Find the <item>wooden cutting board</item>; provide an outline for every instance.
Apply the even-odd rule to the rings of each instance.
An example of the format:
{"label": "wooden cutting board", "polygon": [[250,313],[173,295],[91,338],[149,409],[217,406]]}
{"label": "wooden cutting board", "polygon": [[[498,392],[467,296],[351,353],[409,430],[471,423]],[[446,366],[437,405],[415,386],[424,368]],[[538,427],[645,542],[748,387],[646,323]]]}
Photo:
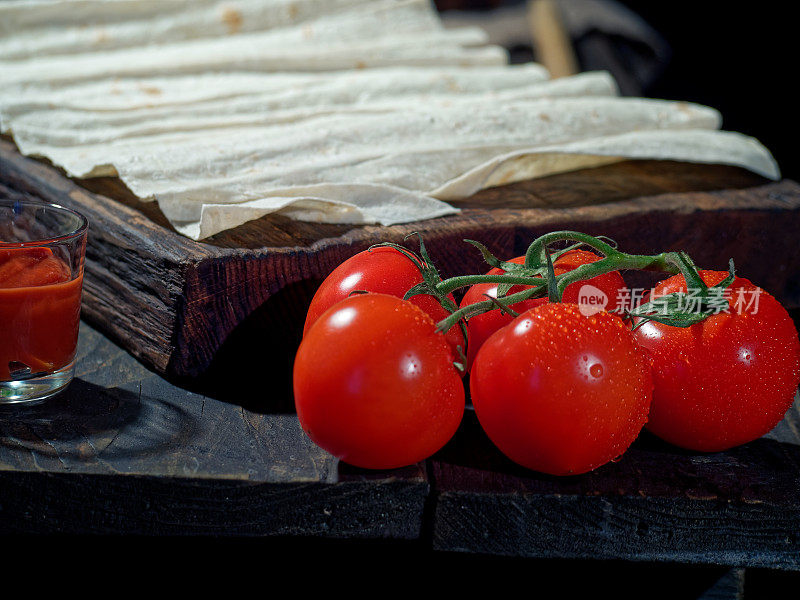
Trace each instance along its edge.
{"label": "wooden cutting board", "polygon": [[421,232],[438,267],[445,276],[487,270],[478,252],[462,241],[465,237],[482,241],[498,256],[509,257],[522,253],[532,238],[550,230],[571,229],[613,237],[625,251],[648,253],[671,249],[685,249],[703,267],[723,269],[732,256],[739,272],[771,292],[789,307],[800,307],[800,258],[795,237],[800,229],[800,186],[792,181],[770,182],[735,167],[648,161],[630,161],[482,191],[462,203],[463,211],[457,215],[392,227],[301,223],[273,214],[200,242],[191,241],[172,230],[154,203],[141,203],[116,179],[71,180],[50,165],[20,155],[11,141],[0,139],[0,195],[15,198],[36,198],[65,205],[84,213],[90,221],[82,315],[152,369],[190,387],[197,385],[206,393],[229,396],[239,403],[248,388],[265,383],[289,391],[291,365],[310,298],[321,280],[343,260],[379,241],[401,241],[410,232]]}

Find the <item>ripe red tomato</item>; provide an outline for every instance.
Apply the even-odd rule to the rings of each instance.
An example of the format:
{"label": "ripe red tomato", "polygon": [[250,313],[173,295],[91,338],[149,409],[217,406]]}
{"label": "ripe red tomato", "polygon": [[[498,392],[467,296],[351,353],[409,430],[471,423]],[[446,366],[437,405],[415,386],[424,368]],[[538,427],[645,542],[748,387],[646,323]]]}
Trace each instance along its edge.
{"label": "ripe red tomato", "polygon": [[[361,252],[341,263],[323,282],[315,294],[309,307],[304,327],[304,336],[311,326],[325,311],[357,290],[386,294],[402,298],[409,289],[423,281],[419,268],[406,256],[394,248],[383,246]],[[432,295],[417,295],[408,300],[428,313],[436,323],[450,315]],[[459,345],[462,351],[466,347],[461,327],[454,326],[446,334],[446,338],[457,356],[456,349]],[[450,294],[449,298],[455,303],[454,297]]]}
{"label": "ripe red tomato", "polygon": [[435,332],[435,323],[423,310],[409,302],[383,294],[365,294],[346,298],[324,313],[307,332],[299,348],[294,365],[294,393],[298,417],[304,430],[316,444],[347,463],[364,468],[387,469],[416,463],[437,451],[452,437],[459,425],[465,405],[464,388],[459,374],[453,365],[451,353],[443,334]]}
{"label": "ripe red tomato", "polygon": [[[655,385],[648,430],[674,445],[698,451],[720,451],[754,440],[768,432],[780,421],[791,405],[800,380],[800,344],[794,324],[787,312],[773,297],[747,280],[737,277],[729,288],[729,312],[717,314],[687,328],[672,327],[649,321],[635,331],[636,340],[648,352]],[[687,289],[683,275],[676,275],[654,287],[652,298]],[[727,272],[699,271],[703,281],[709,286],[717,284],[727,276]]]}
{"label": "ripe red tomato", "polygon": [[650,403],[652,383],[646,359],[636,344],[630,331],[619,317],[602,311],[586,317],[575,304],[548,303],[528,311],[490,337],[477,354],[471,374],[470,386],[476,414],[487,435],[507,457],[525,467],[554,475],[580,474],[594,469],[622,454],[634,440],[645,423]]}
{"label": "ripe red tomato", "polygon": [[[515,317],[498,309],[471,317],[467,324],[469,344],[467,358],[469,368],[483,343],[495,332],[510,323]],[[562,296],[562,303],[578,303],[580,289],[586,284],[596,287],[608,298],[607,312],[620,308],[619,290],[625,289],[625,283],[618,270],[582,282],[574,283],[566,288]],[[581,265],[595,262],[601,258],[592,252],[575,249],[562,254],[554,263],[554,271],[556,275],[573,270]],[[460,306],[463,307],[486,300],[486,295],[496,298],[498,285],[490,283],[471,286],[463,298]],[[545,298],[536,298],[517,303],[510,307],[519,314],[549,301]],[[531,286],[518,285],[510,289],[509,294],[517,293]],[[520,256],[507,261],[524,265],[525,256]],[[503,274],[502,270],[494,267],[487,274]]]}

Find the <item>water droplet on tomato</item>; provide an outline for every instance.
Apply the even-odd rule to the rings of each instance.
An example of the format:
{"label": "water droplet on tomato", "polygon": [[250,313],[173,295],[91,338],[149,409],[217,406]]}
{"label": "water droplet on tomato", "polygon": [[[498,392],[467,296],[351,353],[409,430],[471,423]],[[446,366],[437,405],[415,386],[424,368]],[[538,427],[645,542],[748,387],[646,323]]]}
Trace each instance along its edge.
{"label": "water droplet on tomato", "polygon": [[404,378],[409,379],[413,379],[420,375],[421,371],[421,366],[420,361],[416,355],[412,354],[407,354],[401,365],[401,373]]}
{"label": "water droplet on tomato", "polygon": [[594,377],[598,378],[602,376],[603,374],[603,369],[602,365],[598,363],[599,364],[595,364],[590,367],[590,374]]}
{"label": "water droplet on tomato", "polygon": [[530,329],[533,324],[530,319],[522,319],[515,327],[513,332],[517,335],[523,335]]}
{"label": "water droplet on tomato", "polygon": [[739,356],[739,360],[744,363],[749,364],[752,360],[752,354],[749,349],[745,347],[741,347],[738,354]]}

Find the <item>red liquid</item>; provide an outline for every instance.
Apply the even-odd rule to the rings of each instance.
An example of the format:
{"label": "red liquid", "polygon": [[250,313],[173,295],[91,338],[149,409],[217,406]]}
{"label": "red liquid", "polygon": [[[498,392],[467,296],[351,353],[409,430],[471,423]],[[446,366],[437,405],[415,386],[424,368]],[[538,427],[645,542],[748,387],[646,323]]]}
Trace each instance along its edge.
{"label": "red liquid", "polygon": [[47,248],[0,249],[0,381],[12,379],[9,362],[22,363],[13,365],[14,371],[27,365],[30,369],[29,374],[54,371],[67,365],[73,360],[76,350],[80,313],[82,275],[70,280],[70,268]]}

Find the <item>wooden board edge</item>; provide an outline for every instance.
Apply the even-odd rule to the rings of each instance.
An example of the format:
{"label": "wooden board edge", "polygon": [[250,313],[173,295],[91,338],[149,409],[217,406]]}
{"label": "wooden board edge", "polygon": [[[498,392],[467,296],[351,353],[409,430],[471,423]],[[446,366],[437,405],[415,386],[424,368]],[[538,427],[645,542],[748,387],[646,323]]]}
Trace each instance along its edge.
{"label": "wooden board edge", "polygon": [[[185,295],[175,347],[168,372],[176,377],[195,377],[205,371],[220,346],[248,316],[281,293],[296,299],[290,318],[303,322],[305,305],[321,280],[345,259],[379,241],[400,242],[413,231],[421,232],[434,259],[444,265],[467,256],[471,270],[479,273],[485,266],[479,254],[460,242],[464,237],[486,241],[492,251],[507,256],[520,253],[533,237],[554,229],[576,229],[595,234],[611,234],[626,250],[650,253],[669,249],[685,249],[709,268],[727,268],[728,257],[735,257],[745,273],[771,253],[768,243],[786,258],[771,280],[758,282],[775,295],[800,306],[800,282],[794,284],[784,275],[800,272],[800,256],[792,252],[792,238],[772,240],[775,227],[800,229],[800,184],[787,180],[744,190],[665,194],[584,207],[494,210],[490,213],[467,210],[456,221],[449,217],[389,227],[365,227],[343,239],[327,240],[310,248],[252,250],[201,259],[187,269]],[[759,235],[765,250],[756,257],[736,254],[739,235]],[[753,226],[741,223],[742,214],[752,220]],[[486,240],[483,231],[492,228],[492,240]],[[702,253],[704,245],[720,255]],[[212,290],[203,282],[213,279],[216,283]]]}
{"label": "wooden board edge", "polygon": [[105,534],[239,536],[308,536],[342,539],[419,539],[422,531],[424,506],[430,491],[429,483],[394,479],[379,481],[349,481],[333,483],[256,483],[222,480],[198,480],[131,475],[99,475],[0,471],[0,483],[3,489],[3,504],[0,508],[0,534]]}
{"label": "wooden board edge", "polygon": [[707,500],[644,498],[562,497],[521,494],[494,495],[446,492],[437,495],[432,543],[434,550],[535,558],[555,558],[710,564],[741,567],[763,567],[800,570],[800,536],[796,533],[800,510],[760,506],[757,514],[753,515],[753,506]]}

